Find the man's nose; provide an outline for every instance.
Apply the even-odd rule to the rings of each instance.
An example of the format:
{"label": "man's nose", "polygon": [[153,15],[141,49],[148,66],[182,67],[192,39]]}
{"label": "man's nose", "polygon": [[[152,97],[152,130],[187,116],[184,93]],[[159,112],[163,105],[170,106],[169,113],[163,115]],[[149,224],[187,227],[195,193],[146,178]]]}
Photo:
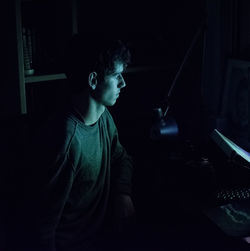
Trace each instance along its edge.
{"label": "man's nose", "polygon": [[119,88],[124,88],[126,85],[126,83],[122,75],[120,77]]}

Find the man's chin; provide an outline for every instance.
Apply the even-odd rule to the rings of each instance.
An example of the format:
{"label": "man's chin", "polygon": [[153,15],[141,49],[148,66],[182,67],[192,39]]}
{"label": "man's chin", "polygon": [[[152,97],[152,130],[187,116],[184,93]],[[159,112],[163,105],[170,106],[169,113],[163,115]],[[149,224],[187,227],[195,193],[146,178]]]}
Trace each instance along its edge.
{"label": "man's chin", "polygon": [[112,106],[116,104],[116,100],[111,102],[106,103],[106,106]]}

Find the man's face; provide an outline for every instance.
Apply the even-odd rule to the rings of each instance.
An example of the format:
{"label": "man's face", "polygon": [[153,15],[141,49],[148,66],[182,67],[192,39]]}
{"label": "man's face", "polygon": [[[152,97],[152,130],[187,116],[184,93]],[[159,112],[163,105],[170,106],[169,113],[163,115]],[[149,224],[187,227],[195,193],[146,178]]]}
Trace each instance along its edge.
{"label": "man's face", "polygon": [[111,74],[105,75],[102,81],[99,80],[95,91],[95,97],[97,101],[105,106],[113,106],[118,98],[120,93],[121,89],[125,87],[126,85],[122,75],[124,69],[124,65],[123,64],[119,62],[115,62],[114,65],[114,70]]}

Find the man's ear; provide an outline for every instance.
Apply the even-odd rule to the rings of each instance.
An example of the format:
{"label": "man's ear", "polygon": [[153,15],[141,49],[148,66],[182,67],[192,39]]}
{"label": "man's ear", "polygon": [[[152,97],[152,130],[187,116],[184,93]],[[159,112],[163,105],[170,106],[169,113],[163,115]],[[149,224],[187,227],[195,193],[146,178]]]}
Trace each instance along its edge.
{"label": "man's ear", "polygon": [[95,72],[91,72],[89,75],[88,81],[89,85],[92,90],[95,90],[97,85],[97,73]]}

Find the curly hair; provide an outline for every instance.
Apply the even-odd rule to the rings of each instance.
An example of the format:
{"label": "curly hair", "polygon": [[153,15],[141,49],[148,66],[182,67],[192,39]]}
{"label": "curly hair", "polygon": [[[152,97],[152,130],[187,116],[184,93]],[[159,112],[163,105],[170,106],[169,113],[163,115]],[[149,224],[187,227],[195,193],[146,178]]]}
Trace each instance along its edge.
{"label": "curly hair", "polygon": [[112,73],[114,69],[114,63],[118,61],[124,65],[125,69],[130,62],[131,58],[130,52],[127,46],[120,40],[111,40],[97,34],[78,34],[73,36],[71,40],[67,49],[65,66],[65,70],[68,80],[69,84],[69,88],[74,92],[79,92],[85,90],[88,86],[88,74],[93,71],[97,72],[98,79],[102,78],[106,75]]}

